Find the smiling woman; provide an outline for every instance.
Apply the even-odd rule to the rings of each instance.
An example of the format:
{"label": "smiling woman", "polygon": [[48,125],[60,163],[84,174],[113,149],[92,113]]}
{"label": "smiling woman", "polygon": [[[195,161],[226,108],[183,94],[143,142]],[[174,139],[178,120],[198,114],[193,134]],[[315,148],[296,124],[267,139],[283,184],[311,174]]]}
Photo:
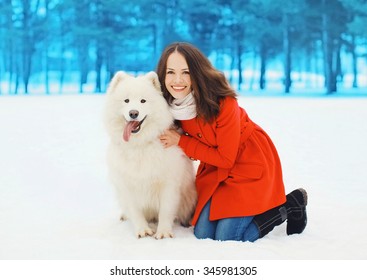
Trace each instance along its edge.
{"label": "smiling woman", "polygon": [[262,237],[287,220],[287,235],[301,233],[305,229],[307,221],[306,209],[307,201],[307,192],[303,189],[297,189],[285,196],[281,164],[277,151],[272,141],[265,131],[250,119],[247,113],[238,103],[235,91],[231,88],[223,73],[215,69],[201,51],[191,44],[178,42],[167,46],[158,62],[157,71],[162,87],[163,94],[171,108],[174,118],[179,121],[184,135],[172,129],[165,131],[160,138],[165,147],[180,146],[189,158],[200,160],[196,178],[196,187],[198,194],[198,202],[192,221],[196,237],[202,239],[254,241]]}

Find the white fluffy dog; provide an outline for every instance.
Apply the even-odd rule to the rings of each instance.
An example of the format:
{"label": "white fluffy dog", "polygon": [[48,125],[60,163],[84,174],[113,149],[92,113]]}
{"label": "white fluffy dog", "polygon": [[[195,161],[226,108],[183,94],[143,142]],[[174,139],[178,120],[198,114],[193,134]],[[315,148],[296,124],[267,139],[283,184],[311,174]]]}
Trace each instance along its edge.
{"label": "white fluffy dog", "polygon": [[[195,175],[195,169],[192,163],[178,146],[163,148],[158,136],[166,129],[170,128],[173,123],[173,118],[162,95],[158,78],[156,72],[150,72],[144,76],[134,77],[120,71],[113,77],[107,90],[106,101],[105,122],[110,139],[107,155],[107,163],[111,180],[116,188],[119,201],[122,208],[122,219],[128,218],[133,224],[137,237],[154,236],[158,239],[169,237],[173,237],[173,225],[175,220],[186,226],[190,226],[190,222],[197,200],[197,196],[194,183]],[[156,231],[150,226],[150,222],[158,222]]]}

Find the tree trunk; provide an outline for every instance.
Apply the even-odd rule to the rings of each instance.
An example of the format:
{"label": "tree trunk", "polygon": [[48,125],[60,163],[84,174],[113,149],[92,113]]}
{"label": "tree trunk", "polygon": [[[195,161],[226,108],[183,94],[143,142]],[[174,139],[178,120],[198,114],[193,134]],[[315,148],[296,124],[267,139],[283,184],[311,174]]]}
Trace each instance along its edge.
{"label": "tree trunk", "polygon": [[[66,47],[64,33],[65,35],[66,26],[65,28],[64,24],[60,24],[60,30],[59,28],[60,36],[59,34],[60,40],[60,56],[59,54],[60,59],[60,63],[59,82],[59,94],[62,94],[63,90],[65,75],[65,65],[64,54]],[[63,11],[61,10],[59,10],[59,21],[62,22],[63,22]]]}
{"label": "tree trunk", "polygon": [[333,74],[333,44],[331,36],[329,32],[329,17],[326,13],[327,8],[325,4],[327,0],[323,0],[323,4],[324,10],[322,16],[322,39],[323,43],[324,63],[324,67],[325,85],[327,93],[327,94],[331,94],[335,92],[336,92],[336,76],[334,72]]}
{"label": "tree trunk", "polygon": [[46,94],[50,94],[49,77],[49,60],[48,53],[48,49],[46,46],[45,53],[45,92]]}
{"label": "tree trunk", "polygon": [[107,48],[109,47],[105,48],[105,52],[106,58],[105,57],[106,63],[106,68],[107,76],[107,80],[110,81],[113,77],[116,71],[114,61],[113,51],[112,48]]}
{"label": "tree trunk", "polygon": [[16,46],[14,42],[15,38],[12,35],[14,31],[13,20],[12,21],[14,10],[13,12],[12,6],[12,2],[11,0],[7,0],[5,5],[6,5],[5,9],[7,10],[6,17],[6,25],[8,33],[11,36],[6,36],[6,41],[7,51],[4,55],[4,66],[5,72],[7,69],[9,73],[8,82],[8,94],[13,94],[14,92],[12,91],[13,87],[13,81],[14,73],[18,74],[16,70]]}
{"label": "tree trunk", "polygon": [[238,42],[238,46],[237,50],[238,50],[237,54],[238,58],[238,88],[239,92],[241,90],[241,86],[243,82],[242,71],[242,47],[240,42]]}
{"label": "tree trunk", "polygon": [[101,84],[101,75],[103,60],[102,48],[101,47],[99,44],[97,44],[96,57],[96,78],[95,92],[101,93],[100,92],[102,91]]}
{"label": "tree trunk", "polygon": [[358,81],[357,77],[358,73],[357,66],[357,60],[355,40],[355,36],[353,34],[352,38],[351,47],[352,58],[353,76],[353,82],[352,87],[354,88],[358,88]]}
{"label": "tree trunk", "polygon": [[235,52],[233,49],[231,52],[231,61],[230,66],[229,81],[231,85],[233,82],[233,72],[235,68]]}
{"label": "tree trunk", "polygon": [[19,78],[21,76],[20,72],[20,68],[18,60],[14,63],[16,63],[15,68],[15,83],[14,94],[18,94],[19,86],[20,83]]}
{"label": "tree trunk", "polygon": [[259,86],[261,90],[264,90],[266,86],[266,80],[265,76],[266,72],[266,67],[267,57],[266,48],[264,44],[265,43],[261,43],[260,50],[260,75]]}
{"label": "tree trunk", "polygon": [[79,48],[78,58],[79,64],[80,79],[79,82],[79,93],[83,93],[84,91],[84,86],[87,82],[88,74],[88,54],[87,49],[88,51],[88,44],[84,41],[86,40],[80,40],[79,43],[80,43]]}
{"label": "tree trunk", "polygon": [[28,87],[29,79],[31,68],[31,55],[32,51],[30,34],[29,33],[31,29],[30,24],[30,16],[31,18],[30,9],[30,3],[27,1],[23,1],[23,32],[22,37],[23,35],[22,42],[23,46],[22,51],[22,71],[24,87],[24,91],[27,95],[28,91]]}
{"label": "tree trunk", "polygon": [[336,45],[334,49],[334,61],[333,65],[335,65],[335,66],[332,73],[333,73],[333,87],[335,93],[337,90],[337,85],[339,81],[342,82],[343,82],[344,78],[341,60],[341,39],[339,38],[336,43]]}
{"label": "tree trunk", "polygon": [[289,34],[289,28],[288,15],[285,11],[283,14],[283,43],[284,63],[284,81],[285,93],[289,93],[290,92],[291,82],[291,50]]}
{"label": "tree trunk", "polygon": [[[48,49],[49,43],[47,42],[47,38],[46,36],[45,43],[45,90],[46,94],[50,94],[49,75],[49,47]],[[48,23],[49,7],[49,0],[47,0],[45,1],[46,19],[46,23]]]}

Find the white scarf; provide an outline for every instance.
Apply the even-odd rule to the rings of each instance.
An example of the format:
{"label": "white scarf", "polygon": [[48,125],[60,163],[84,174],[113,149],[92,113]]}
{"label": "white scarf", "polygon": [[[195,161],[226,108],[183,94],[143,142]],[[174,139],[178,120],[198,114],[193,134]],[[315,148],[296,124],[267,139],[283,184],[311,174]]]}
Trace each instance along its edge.
{"label": "white scarf", "polygon": [[174,119],[179,120],[187,120],[195,118],[197,116],[196,105],[194,97],[192,92],[183,98],[177,98],[173,100],[172,104],[170,104],[170,110],[173,115]]}

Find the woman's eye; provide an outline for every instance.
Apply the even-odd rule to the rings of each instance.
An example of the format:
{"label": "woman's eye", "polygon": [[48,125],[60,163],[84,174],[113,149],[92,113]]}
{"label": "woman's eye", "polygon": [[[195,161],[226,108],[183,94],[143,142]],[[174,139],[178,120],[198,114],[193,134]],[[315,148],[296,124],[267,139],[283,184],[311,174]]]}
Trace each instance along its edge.
{"label": "woman's eye", "polygon": [[129,99],[125,99],[124,101],[125,103],[129,103]]}
{"label": "woman's eye", "polygon": [[166,75],[167,74],[174,74],[174,72],[172,71],[167,71]]}
{"label": "woman's eye", "polygon": [[145,103],[147,101],[145,99],[141,99],[141,103]]}
{"label": "woman's eye", "polygon": [[190,72],[188,71],[184,71],[183,74],[188,75],[190,75]]}

